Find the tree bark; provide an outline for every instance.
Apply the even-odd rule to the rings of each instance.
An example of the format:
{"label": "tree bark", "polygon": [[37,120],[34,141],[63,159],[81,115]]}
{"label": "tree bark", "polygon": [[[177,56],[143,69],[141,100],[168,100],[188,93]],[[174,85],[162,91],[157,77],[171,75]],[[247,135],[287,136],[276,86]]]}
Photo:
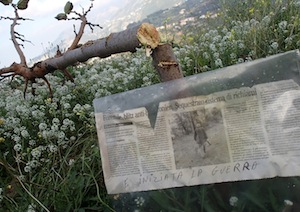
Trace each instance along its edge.
{"label": "tree bark", "polygon": [[138,47],[143,46],[149,47],[153,49],[157,47],[160,41],[159,33],[153,25],[146,23],[144,23],[136,27],[132,28],[116,33],[111,34],[105,38],[100,39],[92,41],[89,41],[81,46],[82,47],[72,50],[68,51],[60,57],[56,58],[50,58],[46,60],[41,62],[41,67],[51,67],[54,69],[58,69],[62,70],[69,66],[78,62],[84,62],[91,58],[96,57],[105,58],[111,56],[112,54],[126,52],[134,52]]}
{"label": "tree bark", "polygon": [[28,85],[28,81],[35,82],[36,78],[41,78],[47,83],[51,97],[53,96],[50,84],[44,75],[46,75],[55,71],[56,70],[60,70],[71,80],[73,80],[72,76],[66,71],[66,68],[79,62],[84,62],[91,58],[96,57],[105,58],[117,53],[127,52],[129,51],[134,52],[139,47],[143,45],[148,48],[153,49],[157,47],[160,41],[159,33],[153,25],[146,23],[140,25],[117,33],[111,33],[108,37],[96,40],[89,41],[78,48],[66,51],[63,55],[57,54],[56,56],[37,63],[30,68],[23,62],[20,64],[14,63],[9,67],[0,69],[0,81],[7,77],[19,75],[24,77],[25,81],[24,97]]}
{"label": "tree bark", "polygon": [[182,70],[181,69],[179,63],[178,63],[171,46],[170,44],[161,44],[156,48],[154,49],[152,54],[153,60],[153,64],[159,75],[162,82],[165,82],[171,80],[183,78]]}

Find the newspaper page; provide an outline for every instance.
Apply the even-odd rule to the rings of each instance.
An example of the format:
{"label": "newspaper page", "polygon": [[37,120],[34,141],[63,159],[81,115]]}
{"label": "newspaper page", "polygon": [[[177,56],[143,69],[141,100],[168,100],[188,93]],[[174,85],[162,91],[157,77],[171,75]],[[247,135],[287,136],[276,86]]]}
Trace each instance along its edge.
{"label": "newspaper page", "polygon": [[277,176],[293,176],[300,175],[300,95],[299,85],[292,80],[283,80],[254,86],[250,88],[246,87],[216,93],[206,96],[197,96],[173,100],[160,103],[154,128],[151,127],[147,110],[142,107],[115,113],[99,113],[95,114],[106,187],[109,194],[150,190],[222,182],[269,178]]}

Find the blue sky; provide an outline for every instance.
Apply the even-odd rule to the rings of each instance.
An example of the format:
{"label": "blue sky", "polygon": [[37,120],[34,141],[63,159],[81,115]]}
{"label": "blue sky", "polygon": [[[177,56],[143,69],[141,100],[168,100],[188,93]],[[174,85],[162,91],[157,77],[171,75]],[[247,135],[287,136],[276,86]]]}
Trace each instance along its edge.
{"label": "blue sky", "polygon": [[[21,25],[16,27],[17,32],[24,35],[26,40],[33,42],[31,43],[25,43],[23,51],[28,63],[30,58],[33,58],[45,52],[47,47],[61,35],[65,30],[69,29],[70,33],[73,33],[73,24],[75,24],[78,30],[80,22],[68,21],[57,21],[54,17],[59,13],[63,12],[64,5],[68,1],[60,0],[30,0],[28,9],[18,12],[21,17],[33,19],[33,21],[20,21]],[[0,20],[0,68],[8,66],[14,62],[20,62],[19,57],[10,39],[10,25],[12,22],[8,20]],[[103,20],[103,22],[110,19],[112,15],[128,1],[126,0],[93,0],[94,7],[88,16],[88,20],[94,23],[93,19]],[[83,8],[88,8],[90,4],[90,0],[71,0],[74,6],[74,10],[81,12]],[[12,17],[15,15],[12,7],[0,4],[0,16],[8,17]],[[86,33],[90,33],[88,26],[85,31]],[[100,25],[103,23],[95,23]],[[16,0],[12,2],[17,2]]]}

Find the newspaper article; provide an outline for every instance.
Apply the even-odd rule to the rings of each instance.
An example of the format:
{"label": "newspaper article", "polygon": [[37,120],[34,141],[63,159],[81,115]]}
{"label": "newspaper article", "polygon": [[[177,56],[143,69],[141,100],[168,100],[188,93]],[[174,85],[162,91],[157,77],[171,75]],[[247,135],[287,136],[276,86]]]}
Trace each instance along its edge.
{"label": "newspaper article", "polygon": [[277,176],[295,176],[300,174],[300,92],[298,84],[291,79],[274,82],[224,91],[205,96],[197,96],[173,100],[160,103],[154,129],[151,126],[146,108],[136,108],[117,113],[113,112],[95,114],[106,187],[109,194],[150,190],[222,182],[269,178]]}

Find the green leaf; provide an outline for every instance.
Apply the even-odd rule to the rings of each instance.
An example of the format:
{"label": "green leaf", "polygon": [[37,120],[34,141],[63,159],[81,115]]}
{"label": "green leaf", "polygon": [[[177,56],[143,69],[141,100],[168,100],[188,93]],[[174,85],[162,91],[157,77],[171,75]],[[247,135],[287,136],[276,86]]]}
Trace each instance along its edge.
{"label": "green leaf", "polygon": [[19,2],[17,4],[17,8],[21,10],[23,10],[27,9],[29,0],[19,0]]}
{"label": "green leaf", "polygon": [[65,6],[64,8],[64,12],[67,14],[71,14],[69,13],[71,12],[73,8],[73,4],[69,1],[68,1]]}
{"label": "green leaf", "polygon": [[55,18],[58,20],[66,20],[67,19],[67,15],[64,13],[59,13]]}
{"label": "green leaf", "polygon": [[0,0],[1,3],[5,5],[10,5],[8,4],[12,3],[12,0]]}

